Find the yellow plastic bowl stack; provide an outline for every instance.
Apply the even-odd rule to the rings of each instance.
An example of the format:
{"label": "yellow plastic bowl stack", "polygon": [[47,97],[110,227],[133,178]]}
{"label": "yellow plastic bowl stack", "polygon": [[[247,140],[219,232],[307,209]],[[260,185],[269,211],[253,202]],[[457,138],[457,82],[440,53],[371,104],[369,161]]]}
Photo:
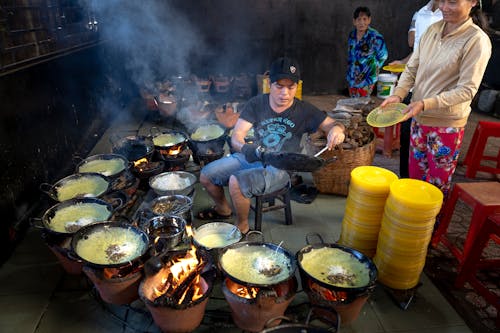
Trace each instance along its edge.
{"label": "yellow plastic bowl stack", "polygon": [[414,288],[418,283],[425,264],[427,249],[433,230],[436,217],[440,210],[443,199],[443,194],[436,186],[423,181],[412,179],[400,179],[391,184],[384,211],[379,234],[377,247],[375,256],[373,260],[377,267],[379,274],[378,278],[380,282],[391,288],[404,290]]}
{"label": "yellow plastic bowl stack", "polygon": [[352,170],[350,184],[342,226],[339,244],[356,249],[371,258],[375,254],[380,226],[386,200],[389,193],[389,185],[398,178],[396,174],[386,169],[373,166],[359,166]]}

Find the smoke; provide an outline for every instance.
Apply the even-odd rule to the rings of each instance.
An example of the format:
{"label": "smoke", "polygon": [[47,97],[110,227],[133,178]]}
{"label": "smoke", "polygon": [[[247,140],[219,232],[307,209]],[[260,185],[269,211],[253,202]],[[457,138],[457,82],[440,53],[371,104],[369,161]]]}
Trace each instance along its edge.
{"label": "smoke", "polygon": [[189,59],[196,50],[205,48],[199,34],[186,18],[168,4],[168,1],[151,1],[94,0],[91,5],[99,21],[99,30],[102,38],[116,53],[115,65],[123,65],[130,74],[132,80],[140,86],[158,79],[163,79],[167,74],[180,73],[186,73],[190,72]]}
{"label": "smoke", "polygon": [[[229,76],[247,71],[249,64],[255,64],[255,59],[244,45],[251,30],[250,24],[237,19],[244,16],[243,9],[235,3],[229,2],[231,8],[226,8],[226,13],[220,20],[213,20],[213,25],[206,21],[208,16],[218,15],[218,11],[208,5],[195,7],[196,1],[186,4],[182,2],[162,0],[127,1],[119,0],[80,0],[86,2],[89,13],[89,22],[97,21],[97,28],[105,46],[109,72],[113,73],[108,79],[110,87],[116,87],[118,94],[123,93],[123,84],[131,81],[136,85],[130,90],[145,88],[154,94],[158,95],[157,83],[184,78],[191,80],[192,75],[205,79],[212,75],[224,74]],[[197,109],[205,109],[208,96],[191,85],[183,91],[182,96],[177,95],[177,109],[176,117],[189,131],[201,124],[215,120],[203,117],[206,113],[201,110],[198,114]],[[119,114],[110,109],[112,103],[102,101],[111,114]],[[226,14],[239,11],[238,15],[233,16]],[[126,78],[120,77],[121,73],[126,73]],[[121,118],[127,115],[120,111]]]}

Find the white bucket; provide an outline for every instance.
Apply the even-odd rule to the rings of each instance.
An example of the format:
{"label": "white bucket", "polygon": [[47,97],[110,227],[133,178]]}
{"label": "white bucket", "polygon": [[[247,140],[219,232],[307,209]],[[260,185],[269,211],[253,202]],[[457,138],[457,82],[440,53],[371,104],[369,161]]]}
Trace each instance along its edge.
{"label": "white bucket", "polygon": [[397,79],[398,79],[397,75],[391,74],[379,74],[378,76],[377,87],[377,97],[385,99],[386,98],[393,94],[394,88],[396,84]]}

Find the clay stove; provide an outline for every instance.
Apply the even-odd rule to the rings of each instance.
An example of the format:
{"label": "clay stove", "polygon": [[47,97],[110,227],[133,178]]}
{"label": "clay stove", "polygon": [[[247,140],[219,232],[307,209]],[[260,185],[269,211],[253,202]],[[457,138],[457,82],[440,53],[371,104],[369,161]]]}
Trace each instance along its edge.
{"label": "clay stove", "polygon": [[164,332],[190,332],[201,324],[213,285],[213,276],[207,268],[211,266],[208,254],[192,246],[189,251],[177,251],[167,252],[162,259],[165,263],[155,274],[147,275],[140,285],[139,290],[140,297],[150,312],[156,325]]}
{"label": "clay stove", "polygon": [[253,332],[258,332],[264,329],[267,323],[269,327],[279,325],[280,320],[270,323],[267,322],[273,318],[283,316],[288,306],[292,301],[296,293],[298,284],[297,280],[294,276],[287,280],[268,287],[262,287],[246,286],[233,281],[230,277],[226,277],[223,282],[222,287],[223,294],[231,309],[231,315],[235,324],[243,330]]}
{"label": "clay stove", "polygon": [[329,322],[336,322],[338,313],[342,325],[351,323],[357,319],[362,308],[373,291],[375,286],[367,288],[362,292],[350,292],[335,290],[335,287],[327,288],[315,282],[304,274],[301,274],[302,282],[302,286],[306,293],[310,303],[313,307],[313,313],[321,318],[327,318]]}
{"label": "clay stove", "polygon": [[104,301],[111,304],[123,305],[128,304],[139,298],[138,290],[140,282],[143,276],[142,269],[142,265],[136,264],[131,264],[116,268],[96,268],[86,265],[83,267],[83,271],[93,283],[101,298]]}

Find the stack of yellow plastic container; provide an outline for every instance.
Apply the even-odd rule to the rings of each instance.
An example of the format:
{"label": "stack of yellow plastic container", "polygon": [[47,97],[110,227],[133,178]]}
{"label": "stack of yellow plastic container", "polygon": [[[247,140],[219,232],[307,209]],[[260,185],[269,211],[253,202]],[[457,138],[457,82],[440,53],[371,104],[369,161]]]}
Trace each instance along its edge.
{"label": "stack of yellow plastic container", "polygon": [[350,184],[342,226],[340,238],[338,243],[347,247],[353,248],[372,258],[377,248],[377,242],[386,199],[389,193],[390,184],[394,181],[398,179],[397,175],[391,171],[383,168],[372,166],[359,166],[352,170]]}
{"label": "stack of yellow plastic container", "polygon": [[385,207],[380,229],[376,254],[373,260],[378,269],[378,281],[391,288],[405,290],[415,287],[418,283],[425,264],[427,249],[433,230],[436,217],[440,210],[443,199],[443,194],[436,186],[423,181],[412,179],[400,179],[391,184]]}

